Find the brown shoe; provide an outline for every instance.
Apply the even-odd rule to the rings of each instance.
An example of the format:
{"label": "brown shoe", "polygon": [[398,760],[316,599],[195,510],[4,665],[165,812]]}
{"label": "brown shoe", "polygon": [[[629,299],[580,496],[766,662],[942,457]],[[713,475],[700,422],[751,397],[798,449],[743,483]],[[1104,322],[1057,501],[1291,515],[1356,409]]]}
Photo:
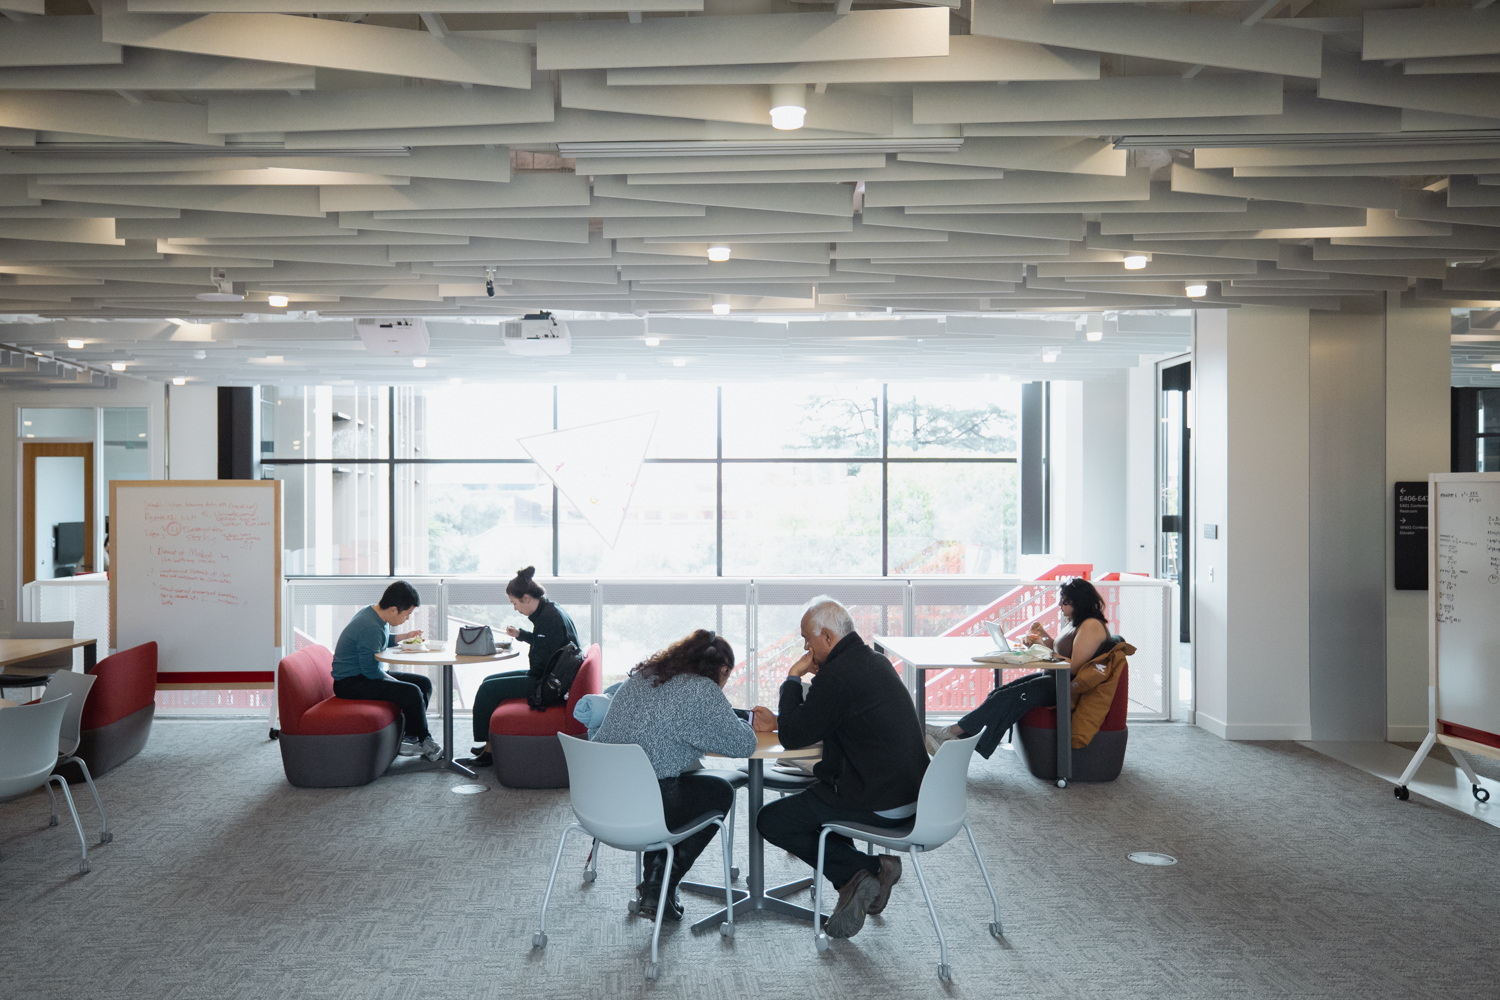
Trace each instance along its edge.
{"label": "brown shoe", "polygon": [[902,864],[900,858],[891,854],[880,855],[880,867],[878,878],[879,891],[874,900],[867,908],[866,913],[871,916],[880,914],[886,907],[892,887],[899,881],[902,873]]}
{"label": "brown shoe", "polygon": [[871,904],[880,891],[879,881],[865,869],[860,869],[839,891],[838,903],[825,924],[825,932],[830,938],[850,938],[860,931]]}

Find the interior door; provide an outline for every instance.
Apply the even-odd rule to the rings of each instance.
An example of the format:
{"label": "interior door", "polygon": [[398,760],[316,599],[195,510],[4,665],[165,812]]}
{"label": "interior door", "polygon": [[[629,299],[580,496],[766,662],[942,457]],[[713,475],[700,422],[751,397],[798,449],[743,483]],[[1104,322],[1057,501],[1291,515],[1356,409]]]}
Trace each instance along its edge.
{"label": "interior door", "polygon": [[[75,573],[94,572],[94,447],[92,443],[23,443],[22,498],[23,532],[22,557],[23,585],[39,578],[39,569],[50,579],[63,567],[54,564],[54,555],[70,560],[76,554],[78,562],[64,562]],[[76,525],[81,521],[83,527],[79,546]]]}
{"label": "interior door", "polygon": [[1158,489],[1160,522],[1159,577],[1177,582],[1180,601],[1179,642],[1191,642],[1191,578],[1190,566],[1192,531],[1189,464],[1190,458],[1189,393],[1191,382],[1191,362],[1186,361],[1160,368],[1160,431],[1158,451],[1159,484]]}

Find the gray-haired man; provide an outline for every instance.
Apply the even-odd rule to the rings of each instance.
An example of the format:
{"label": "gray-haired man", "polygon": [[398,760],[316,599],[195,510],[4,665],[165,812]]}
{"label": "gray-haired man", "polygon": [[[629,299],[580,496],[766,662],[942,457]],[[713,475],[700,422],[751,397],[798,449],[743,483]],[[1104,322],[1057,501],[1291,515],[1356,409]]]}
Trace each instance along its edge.
{"label": "gray-haired man", "polygon": [[[928,759],[912,699],[889,661],[869,648],[855,631],[847,609],[830,597],[815,598],[802,617],[801,629],[807,652],[792,668],[779,693],[779,742],[792,749],[823,742],[823,756],[813,772],[818,781],[807,790],[762,808],[757,827],[764,838],[815,866],[821,825],[832,820],[898,828],[911,822]],[[828,836],[823,870],[840,894],[825,929],[830,937],[851,937],[861,929],[866,915],[882,912],[901,871],[900,859],[891,855],[871,856],[858,851],[848,837]],[[816,676],[805,698],[801,678],[807,673]]]}

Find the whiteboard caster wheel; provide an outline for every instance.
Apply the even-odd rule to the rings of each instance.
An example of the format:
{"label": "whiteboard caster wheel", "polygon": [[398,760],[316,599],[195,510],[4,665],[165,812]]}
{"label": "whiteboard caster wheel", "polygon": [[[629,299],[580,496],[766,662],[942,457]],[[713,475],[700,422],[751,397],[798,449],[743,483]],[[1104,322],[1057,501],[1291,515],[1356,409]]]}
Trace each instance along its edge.
{"label": "whiteboard caster wheel", "polygon": [[279,739],[280,731],[278,728],[271,728],[269,731],[269,740],[275,740]]}
{"label": "whiteboard caster wheel", "polygon": [[820,933],[814,937],[817,951],[821,953],[827,951],[829,947],[829,940],[825,934]]}
{"label": "whiteboard caster wheel", "polygon": [[737,865],[730,868],[731,881],[738,881],[741,875],[741,870]]}
{"label": "whiteboard caster wheel", "polygon": [[1067,787],[1067,780],[1062,778],[1058,778],[1056,782],[1056,786],[1060,789]]}
{"label": "whiteboard caster wheel", "polygon": [[103,831],[100,836],[100,844],[112,842],[113,838],[113,833],[109,831]]}
{"label": "whiteboard caster wheel", "polygon": [[726,921],[721,923],[720,928],[721,937],[733,939],[735,935],[734,926],[731,922]]}
{"label": "whiteboard caster wheel", "polygon": [[645,979],[653,982],[659,980],[660,970],[660,964],[656,962],[651,962],[646,965],[645,970]]}
{"label": "whiteboard caster wheel", "polygon": [[540,949],[544,949],[548,941],[547,935],[543,932],[538,931],[534,934],[532,943],[534,948]]}
{"label": "whiteboard caster wheel", "polygon": [[583,874],[583,880],[586,882],[592,882],[596,880],[597,875],[597,871],[592,869],[586,869]]}
{"label": "whiteboard caster wheel", "polygon": [[1394,795],[1396,799],[1403,801],[1409,800],[1409,791],[1407,787],[1403,785],[1404,786],[1396,786],[1394,790]]}
{"label": "whiteboard caster wheel", "polygon": [[1487,802],[1490,797],[1489,791],[1475,784],[1472,789],[1475,799],[1482,803]]}
{"label": "whiteboard caster wheel", "polygon": [[991,922],[989,925],[989,931],[992,936],[998,940],[1003,939],[1003,931],[1000,922]]}
{"label": "whiteboard caster wheel", "polygon": [[628,902],[627,909],[630,914],[635,914],[639,912],[639,899],[633,899]]}
{"label": "whiteboard caster wheel", "polygon": [[946,984],[951,984],[952,980],[951,973],[951,967],[947,964],[940,964],[938,968],[938,977],[940,981]]}

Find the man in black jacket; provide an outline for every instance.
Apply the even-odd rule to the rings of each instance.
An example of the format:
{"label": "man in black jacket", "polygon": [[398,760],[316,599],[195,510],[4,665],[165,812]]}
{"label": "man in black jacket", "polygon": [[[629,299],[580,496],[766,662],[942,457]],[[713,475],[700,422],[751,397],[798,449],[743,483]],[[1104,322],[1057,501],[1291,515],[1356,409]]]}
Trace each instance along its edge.
{"label": "man in black jacket", "polygon": [[[890,662],[867,646],[855,632],[848,611],[834,599],[820,596],[811,603],[800,624],[807,652],[792,668],[780,691],[779,732],[781,745],[793,750],[823,741],[823,757],[813,771],[818,781],[805,791],[762,808],[757,826],[763,838],[815,866],[822,823],[836,821],[891,827],[905,826],[915,813],[919,789],[929,760],[912,699]],[[871,856],[858,851],[850,838],[829,834],[823,871],[840,893],[825,930],[830,937],[851,937],[861,929],[866,915],[881,913],[902,870],[899,858],[892,855]],[[807,673],[816,676],[805,698],[802,677]]]}

